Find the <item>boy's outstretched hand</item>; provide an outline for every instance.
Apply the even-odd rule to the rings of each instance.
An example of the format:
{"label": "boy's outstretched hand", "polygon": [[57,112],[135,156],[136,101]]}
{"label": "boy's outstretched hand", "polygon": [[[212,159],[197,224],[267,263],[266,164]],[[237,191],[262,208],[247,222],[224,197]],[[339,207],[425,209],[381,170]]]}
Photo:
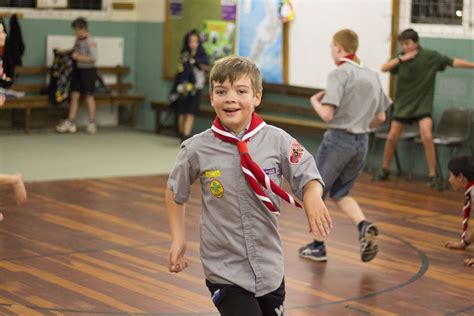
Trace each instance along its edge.
{"label": "boy's outstretched hand", "polygon": [[462,250],[464,250],[466,248],[466,244],[464,242],[460,241],[456,242],[452,241],[445,243],[445,247],[449,249]]}
{"label": "boy's outstretched hand", "polygon": [[13,184],[13,188],[15,197],[17,204],[18,205],[24,204],[27,200],[27,194],[24,183],[22,174],[15,174],[14,176],[16,180]]}
{"label": "boy's outstretched hand", "polygon": [[316,239],[321,240],[329,234],[332,227],[332,221],[330,217],[329,213],[321,197],[323,189],[321,184],[315,180],[306,184],[304,189],[303,200],[304,207],[308,221],[309,227],[310,232],[314,235]]}
{"label": "boy's outstretched hand", "polygon": [[185,269],[188,265],[188,261],[184,258],[184,256],[186,249],[186,243],[184,242],[172,242],[171,247],[170,245],[169,260],[169,271],[172,272],[176,273],[180,272]]}

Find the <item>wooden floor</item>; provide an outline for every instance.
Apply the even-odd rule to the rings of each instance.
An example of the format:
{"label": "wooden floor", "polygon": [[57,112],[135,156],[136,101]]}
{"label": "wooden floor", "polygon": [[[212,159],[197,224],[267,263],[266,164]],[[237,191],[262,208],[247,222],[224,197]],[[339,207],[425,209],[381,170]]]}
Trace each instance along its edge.
{"label": "wooden floor", "polygon": [[[187,215],[188,257],[191,264],[186,271],[176,275],[166,272],[169,237],[164,201],[165,176],[149,176],[90,180],[28,183],[29,203],[23,207],[16,207],[7,189],[0,190],[0,206],[6,218],[0,225],[0,314],[36,315],[113,314],[127,313],[165,315],[216,314],[204,282],[202,269],[198,256],[198,230],[200,202],[199,188],[195,186]],[[431,191],[424,183],[397,180],[386,183],[372,183],[367,175],[363,175],[353,192],[368,217],[377,223],[381,231],[379,256],[371,263],[362,263],[359,258],[356,228],[328,202],[335,225],[328,242],[328,263],[316,263],[297,257],[297,249],[311,239],[307,232],[307,225],[303,212],[287,207],[280,217],[281,233],[284,244],[286,272],[286,315],[474,315],[474,270],[463,266],[463,258],[474,255],[474,251],[450,251],[442,248],[445,241],[459,238],[463,193]]]}

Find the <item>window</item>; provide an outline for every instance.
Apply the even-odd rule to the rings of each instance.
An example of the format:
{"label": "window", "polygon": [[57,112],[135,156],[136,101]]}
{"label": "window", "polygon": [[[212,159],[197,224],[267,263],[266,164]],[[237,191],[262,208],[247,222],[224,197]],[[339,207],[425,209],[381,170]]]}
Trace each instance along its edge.
{"label": "window", "polygon": [[68,8],[71,9],[94,10],[101,10],[102,8],[102,0],[69,0],[68,3]]}
{"label": "window", "polygon": [[36,6],[36,1],[34,0],[0,0],[0,7],[12,7],[19,8],[17,7],[24,8],[35,8]]}
{"label": "window", "polygon": [[463,25],[463,0],[412,0],[411,11],[411,23],[432,24],[459,25]]}
{"label": "window", "polygon": [[[92,10],[103,10],[103,0],[68,0],[67,3],[68,3],[67,8],[69,9]],[[23,8],[36,8],[36,0],[0,0],[0,7]]]}

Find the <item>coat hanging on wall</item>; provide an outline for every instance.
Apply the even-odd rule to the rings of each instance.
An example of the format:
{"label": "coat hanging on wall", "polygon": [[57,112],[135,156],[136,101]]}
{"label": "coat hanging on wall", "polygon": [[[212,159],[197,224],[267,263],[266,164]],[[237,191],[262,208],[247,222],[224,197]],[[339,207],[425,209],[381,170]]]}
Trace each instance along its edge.
{"label": "coat hanging on wall", "polygon": [[10,26],[6,41],[4,54],[3,59],[4,70],[7,76],[14,79],[14,71],[15,67],[22,64],[22,57],[25,51],[25,47],[20,26],[18,20],[17,16],[15,13],[10,19]]}

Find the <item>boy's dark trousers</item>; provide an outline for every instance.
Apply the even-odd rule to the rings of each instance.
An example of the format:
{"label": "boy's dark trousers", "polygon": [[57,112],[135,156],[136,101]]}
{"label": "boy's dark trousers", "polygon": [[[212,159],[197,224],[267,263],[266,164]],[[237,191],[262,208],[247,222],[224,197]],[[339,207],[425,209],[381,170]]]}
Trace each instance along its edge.
{"label": "boy's dark trousers", "polygon": [[272,292],[260,297],[255,297],[254,293],[249,292],[238,286],[226,284],[214,284],[206,280],[206,284],[211,293],[213,302],[222,316],[277,316],[284,316],[284,310],[283,306],[285,297],[285,285],[283,280],[279,288]]}

